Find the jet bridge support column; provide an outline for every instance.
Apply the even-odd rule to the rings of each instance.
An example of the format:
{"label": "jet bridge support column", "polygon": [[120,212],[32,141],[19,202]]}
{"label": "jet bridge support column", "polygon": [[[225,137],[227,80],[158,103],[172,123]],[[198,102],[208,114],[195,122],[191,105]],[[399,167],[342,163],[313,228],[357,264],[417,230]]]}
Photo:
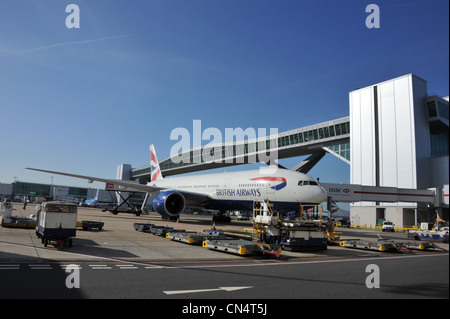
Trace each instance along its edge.
{"label": "jet bridge support column", "polygon": [[[116,178],[118,180],[131,180],[131,178],[132,168],[130,164],[120,164],[119,166],[118,164]],[[121,195],[125,196],[128,195],[124,192],[116,192],[117,204],[119,205],[122,203],[120,193],[124,193]]]}
{"label": "jet bridge support column", "polygon": [[143,212],[148,200],[150,193],[146,193],[146,194],[141,207],[141,212]]}

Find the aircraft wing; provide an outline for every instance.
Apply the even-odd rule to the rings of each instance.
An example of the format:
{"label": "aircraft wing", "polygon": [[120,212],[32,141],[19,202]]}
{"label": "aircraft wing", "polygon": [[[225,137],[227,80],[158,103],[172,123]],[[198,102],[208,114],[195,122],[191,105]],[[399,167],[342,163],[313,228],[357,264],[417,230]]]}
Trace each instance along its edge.
{"label": "aircraft wing", "polygon": [[[160,187],[152,186],[144,184],[139,184],[138,182],[118,180],[112,179],[107,179],[89,176],[80,175],[69,173],[59,172],[47,170],[32,168],[28,168],[26,169],[42,172],[53,174],[85,179],[89,181],[95,181],[99,182],[112,183],[115,185],[119,185],[128,188],[138,190],[143,192],[152,193],[161,191],[165,189]],[[182,194],[186,198],[188,206],[199,206],[211,198],[208,195],[199,193],[192,192],[188,192],[181,190],[175,190]],[[122,191],[130,191],[132,190],[125,189]]]}
{"label": "aircraft wing", "polygon": [[[144,184],[140,184],[137,182],[130,181],[126,181],[111,179],[107,179],[89,176],[80,175],[68,173],[52,171],[33,168],[28,168],[26,169],[42,172],[72,177],[84,179],[91,181],[110,183],[128,188],[136,189],[137,190],[150,193],[155,192],[162,190],[162,188],[158,187],[151,186]],[[123,190],[126,191],[126,189]]]}

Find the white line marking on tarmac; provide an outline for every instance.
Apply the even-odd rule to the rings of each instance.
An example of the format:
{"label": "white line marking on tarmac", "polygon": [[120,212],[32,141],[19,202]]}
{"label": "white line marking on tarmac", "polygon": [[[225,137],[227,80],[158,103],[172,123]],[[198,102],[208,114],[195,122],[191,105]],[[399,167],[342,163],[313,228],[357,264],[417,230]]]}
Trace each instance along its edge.
{"label": "white line marking on tarmac", "polygon": [[33,270],[51,270],[53,269],[51,265],[45,264],[29,264],[29,267]]}
{"label": "white line marking on tarmac", "polygon": [[162,292],[168,295],[183,294],[197,293],[204,292],[224,291],[230,292],[233,291],[245,289],[253,288],[253,286],[246,286],[244,287],[222,287],[210,289],[206,289],[186,290],[166,291],[164,291]]}
{"label": "white line marking on tarmac", "polygon": [[[120,262],[124,263],[141,265],[150,267],[161,268],[172,268],[174,267],[169,267],[151,264],[149,263],[132,261],[123,260],[115,258],[105,257],[86,254],[76,253],[58,250],[53,252],[58,253],[73,255],[86,257],[105,260],[107,261]],[[29,245],[19,244],[2,241],[0,241],[0,243],[4,244],[8,244],[8,245],[21,247],[39,250],[44,250],[48,252],[52,251],[47,248],[43,248],[31,246]]]}
{"label": "white line marking on tarmac", "polygon": [[120,269],[137,269],[139,268],[134,265],[122,264],[117,265],[115,266],[118,267]]}
{"label": "white line marking on tarmac", "polygon": [[20,269],[20,265],[18,264],[3,264],[5,265],[0,265],[0,270],[18,270]]}
{"label": "white line marking on tarmac", "polygon": [[82,269],[81,265],[77,264],[69,264],[67,265],[60,265],[61,268],[65,270],[66,268],[67,270],[67,267],[75,265],[76,266],[81,270]]}
{"label": "white line marking on tarmac", "polygon": [[[352,262],[382,260],[392,259],[419,258],[426,258],[438,256],[448,256],[449,252],[443,253],[433,253],[420,255],[390,256],[369,257],[363,258],[348,258],[324,260],[298,261],[276,261],[276,263],[272,262],[251,262],[243,264],[221,264],[181,265],[171,265],[165,266],[141,262],[121,260],[116,258],[111,258],[85,254],[61,251],[56,251],[54,252],[67,254],[87,257],[105,260],[106,261],[126,263],[133,265],[139,265],[144,266],[145,269],[159,269],[163,268],[167,269],[206,268],[216,268],[239,267],[271,266],[295,265],[308,264]],[[9,245],[29,248],[39,250],[44,250],[49,251],[49,248],[42,248],[20,244],[10,243],[11,242],[0,241],[0,243]],[[105,269],[111,269],[111,267],[104,265],[101,267],[110,267]],[[42,270],[47,268],[38,268]],[[100,266],[98,265],[89,265],[92,266]],[[99,270],[103,268],[95,268]]]}

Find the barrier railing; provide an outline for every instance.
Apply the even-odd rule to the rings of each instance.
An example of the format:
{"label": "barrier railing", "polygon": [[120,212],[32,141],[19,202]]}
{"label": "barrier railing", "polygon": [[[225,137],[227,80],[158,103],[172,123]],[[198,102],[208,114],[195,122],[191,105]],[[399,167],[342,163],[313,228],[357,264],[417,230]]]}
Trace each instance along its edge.
{"label": "barrier railing", "polygon": [[[374,225],[376,226],[369,224],[370,225],[364,224],[351,224],[350,228],[355,228],[373,230],[382,230],[382,226],[380,225]],[[403,232],[407,232],[410,230],[420,230],[420,227],[411,225],[412,226],[406,225],[402,227],[394,227],[394,230],[397,231]],[[336,225],[339,227],[340,226],[340,222]]]}

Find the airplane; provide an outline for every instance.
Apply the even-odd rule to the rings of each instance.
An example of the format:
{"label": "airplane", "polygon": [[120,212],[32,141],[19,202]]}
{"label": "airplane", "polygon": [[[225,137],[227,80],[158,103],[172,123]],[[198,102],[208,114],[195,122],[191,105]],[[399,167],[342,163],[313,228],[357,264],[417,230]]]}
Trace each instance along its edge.
{"label": "airplane", "polygon": [[340,209],[336,203],[335,201],[332,201],[331,207],[330,214],[333,214],[339,211]]}
{"label": "airplane", "polygon": [[98,203],[99,188],[98,187],[97,192],[95,198],[91,199],[87,199],[82,203],[79,205],[93,206],[95,207]]}
{"label": "airplane", "polygon": [[152,196],[152,203],[155,211],[165,219],[176,219],[186,208],[219,210],[221,213],[230,210],[252,210],[254,201],[268,200],[273,210],[277,210],[281,213],[299,209],[299,205],[317,205],[327,199],[327,192],[311,177],[298,171],[287,169],[279,165],[253,170],[163,178],[153,145],[150,145],[150,157],[151,175],[150,182],[144,184],[134,181],[115,180],[33,168],[26,168],[36,171],[84,179],[90,182],[94,181],[109,183],[145,192]]}
{"label": "airplane", "polygon": [[335,201],[332,201],[331,206],[331,208],[330,213],[337,217],[349,217],[350,212],[346,210],[340,208]]}

